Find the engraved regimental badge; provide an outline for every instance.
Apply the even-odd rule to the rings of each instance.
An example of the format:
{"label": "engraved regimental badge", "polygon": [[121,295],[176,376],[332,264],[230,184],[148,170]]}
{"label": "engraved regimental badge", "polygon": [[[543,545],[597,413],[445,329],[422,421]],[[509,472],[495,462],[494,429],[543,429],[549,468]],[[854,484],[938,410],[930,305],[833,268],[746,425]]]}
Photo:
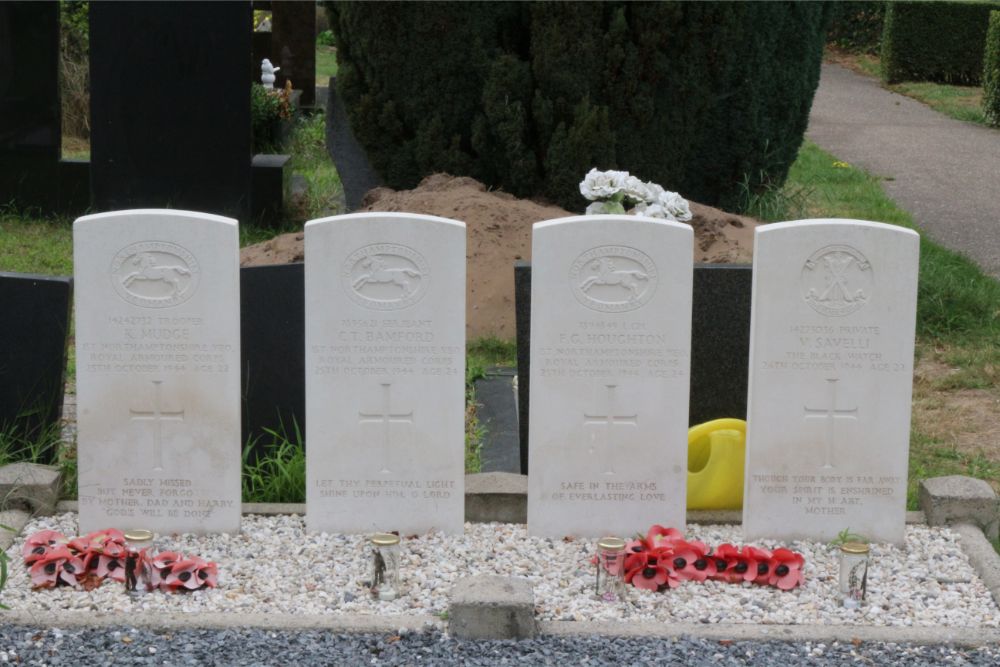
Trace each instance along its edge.
{"label": "engraved regimental badge", "polygon": [[110,268],[111,282],[118,295],[128,303],[145,308],[164,308],[178,305],[188,300],[195,292],[199,283],[200,270],[197,261],[190,252],[176,244],[159,241],[147,241],[129,245],[115,255]]}
{"label": "engraved regimental badge", "polygon": [[864,306],[871,298],[873,282],[873,273],[871,265],[861,252],[851,246],[843,245],[832,245],[819,249],[808,258],[802,270],[800,282],[803,298],[815,311],[828,316],[842,316],[855,312]]}
{"label": "engraved regimental badge", "polygon": [[602,312],[624,312],[637,309],[647,303],[655,291],[658,277],[656,267],[651,258],[639,250],[624,246],[601,246],[590,250],[579,256],[572,265],[569,278],[573,293],[579,302],[590,309]]}
{"label": "engraved regimental badge", "polygon": [[416,251],[406,246],[395,244],[373,244],[361,248],[350,254],[345,261],[342,270],[343,286],[352,300],[362,306],[373,310],[395,310],[405,308],[418,302],[426,293],[429,280],[429,268],[425,259]]}

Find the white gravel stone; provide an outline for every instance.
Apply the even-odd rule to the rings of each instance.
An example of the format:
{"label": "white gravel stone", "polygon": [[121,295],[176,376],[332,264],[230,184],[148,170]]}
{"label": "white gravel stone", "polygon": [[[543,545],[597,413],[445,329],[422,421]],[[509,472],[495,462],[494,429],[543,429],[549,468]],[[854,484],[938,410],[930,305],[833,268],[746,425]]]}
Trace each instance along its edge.
{"label": "white gravel stone", "polygon": [[[688,583],[666,593],[653,593],[629,587],[627,603],[612,605],[591,599],[593,540],[528,537],[523,524],[466,524],[463,537],[429,534],[404,537],[402,544],[402,595],[389,603],[372,598],[365,585],[371,569],[365,536],[306,533],[301,515],[245,516],[241,535],[157,535],[156,548],[199,555],[219,564],[219,588],[186,594],[152,593],[135,597],[125,594],[122,585],[109,581],[91,593],[66,587],[32,592],[27,569],[21,565],[21,547],[26,536],[40,529],[55,529],[70,537],[78,534],[76,513],[66,513],[30,521],[8,552],[13,560],[10,577],[0,601],[16,610],[92,609],[97,613],[165,612],[169,611],[284,614],[349,614],[372,615],[441,614],[447,610],[451,587],[460,577],[477,574],[526,576],[534,586],[537,617],[541,620],[616,620],[776,624],[822,624],[904,626],[1000,627],[1000,612],[959,546],[959,535],[948,528],[908,526],[905,546],[873,545],[868,597],[864,606],[856,611],[840,607],[837,591],[839,561],[836,550],[814,541],[786,544],[806,558],[805,583],[790,593],[767,587],[716,582]],[[741,543],[739,526],[689,525],[686,537],[710,544]],[[778,544],[762,540],[757,545],[774,549]]]}

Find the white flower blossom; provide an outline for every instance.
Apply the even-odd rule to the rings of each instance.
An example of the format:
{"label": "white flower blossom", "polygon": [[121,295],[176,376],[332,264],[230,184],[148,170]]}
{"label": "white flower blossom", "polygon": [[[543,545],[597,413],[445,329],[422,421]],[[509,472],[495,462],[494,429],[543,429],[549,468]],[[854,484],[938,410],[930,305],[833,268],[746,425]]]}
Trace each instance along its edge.
{"label": "white flower blossom", "polygon": [[675,221],[684,222],[690,221],[693,217],[689,207],[688,201],[675,192],[668,191],[664,191],[659,197],[657,202],[664,210],[667,214],[667,219]]}
{"label": "white flower blossom", "polygon": [[593,167],[587,174],[579,186],[581,194],[590,201],[597,201],[610,198],[622,192],[628,177],[628,172],[610,170],[602,172]]}
{"label": "white flower blossom", "polygon": [[660,197],[665,191],[660,185],[652,182],[645,183],[647,194],[646,202],[650,204],[657,203]]}
{"label": "white flower blossom", "polygon": [[646,202],[650,198],[650,193],[646,183],[634,176],[629,175],[625,180],[623,191],[626,198],[636,203]]}

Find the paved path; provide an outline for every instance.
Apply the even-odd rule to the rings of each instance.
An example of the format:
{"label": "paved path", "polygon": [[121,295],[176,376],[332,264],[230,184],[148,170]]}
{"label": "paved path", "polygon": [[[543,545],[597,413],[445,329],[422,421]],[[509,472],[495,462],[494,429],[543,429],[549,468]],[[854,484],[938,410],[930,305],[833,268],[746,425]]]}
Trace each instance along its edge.
{"label": "paved path", "polygon": [[1000,278],[1000,131],[952,119],[912,99],[881,88],[876,80],[855,73],[838,65],[823,64],[819,87],[812,107],[807,137],[840,159],[865,169],[875,175],[894,178],[884,183],[886,191],[901,207],[910,212],[921,229],[942,245],[966,254],[993,276]]}

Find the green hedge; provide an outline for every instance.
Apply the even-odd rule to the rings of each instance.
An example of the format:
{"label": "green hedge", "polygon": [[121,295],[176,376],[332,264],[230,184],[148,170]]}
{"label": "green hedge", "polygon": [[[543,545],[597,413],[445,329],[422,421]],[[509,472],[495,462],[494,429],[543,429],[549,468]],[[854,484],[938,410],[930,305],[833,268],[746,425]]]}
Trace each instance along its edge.
{"label": "green hedge", "polygon": [[983,69],[983,54],[990,10],[1000,9],[1000,2],[965,2],[938,1],[934,2],[891,2],[887,5],[882,42],[882,77],[889,83],[904,81],[934,81],[956,84],[979,85]]}
{"label": "green hedge", "polygon": [[852,53],[878,53],[881,45],[886,2],[876,1],[840,1],[832,3],[831,19],[827,34],[827,42]]}
{"label": "green hedge", "polygon": [[987,122],[996,127],[1000,127],[1000,11],[991,11],[984,55],[983,88],[983,100],[984,114]]}
{"label": "green hedge", "polygon": [[388,186],[407,189],[435,170],[471,176],[520,196],[542,196],[573,210],[584,207],[576,186],[590,167],[624,169],[701,202],[733,207],[745,191],[782,183],[801,143],[818,77],[828,8],[826,3],[663,2],[659,3],[364,3],[336,2],[331,7],[331,22],[338,46],[338,89],[346,105],[354,132]]}

